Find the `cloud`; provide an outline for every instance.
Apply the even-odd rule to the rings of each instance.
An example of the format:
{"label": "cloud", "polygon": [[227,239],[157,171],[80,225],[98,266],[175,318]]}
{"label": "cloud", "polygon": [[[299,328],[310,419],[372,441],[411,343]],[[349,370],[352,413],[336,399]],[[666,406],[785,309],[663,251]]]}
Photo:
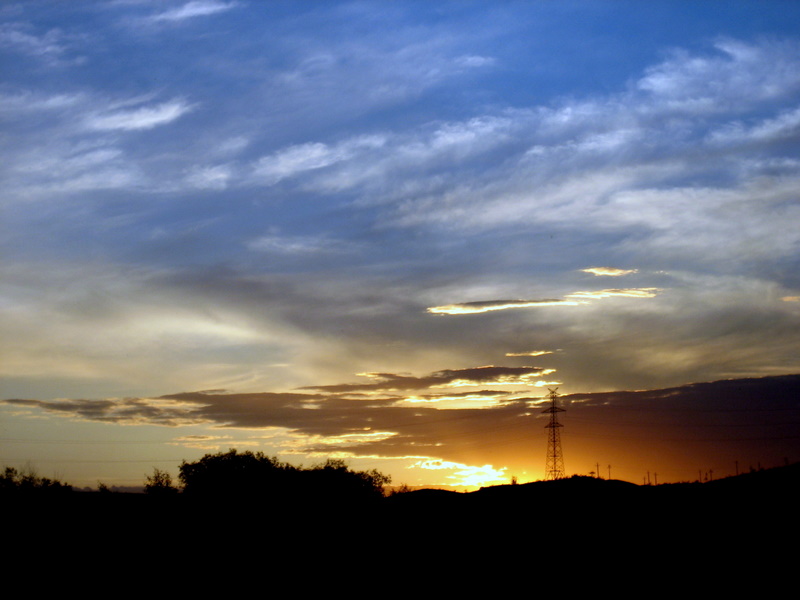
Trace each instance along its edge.
{"label": "cloud", "polygon": [[568,294],[564,300],[553,299],[539,300],[501,300],[470,302],[430,307],[426,309],[428,313],[439,314],[470,314],[520,308],[528,308],[565,305],[570,306],[582,304],[584,299],[599,299],[613,297],[649,298],[655,297],[660,290],[656,288],[638,288],[636,289],[609,289],[594,291],[581,291]]}
{"label": "cloud", "polygon": [[0,93],[0,111],[11,113],[33,113],[41,111],[58,111],[72,107],[82,102],[86,97],[82,94],[65,94],[45,95],[27,90],[18,90],[13,93]]}
{"label": "cloud", "polygon": [[[348,33],[354,21],[350,6],[332,6],[329,10],[317,11],[316,16],[324,25],[324,35],[302,33],[288,45],[289,57],[269,80],[273,104],[291,123],[283,119],[275,125],[281,129],[288,126],[297,131],[303,131],[299,138],[307,140],[325,129],[332,120],[359,121],[409,107],[418,102],[427,103],[454,82],[469,83],[472,79],[484,76],[492,67],[494,59],[476,52],[468,39],[474,35],[463,30],[454,35],[420,19],[392,19],[395,9],[389,11],[365,4],[358,12],[358,19],[369,15],[374,25],[355,37]],[[287,51],[287,45],[276,49],[279,56]],[[298,120],[298,105],[306,108]],[[384,23],[385,27],[373,27],[377,23]],[[420,119],[412,118],[419,125]]]}
{"label": "cloud", "polygon": [[288,255],[304,255],[342,251],[347,244],[324,237],[300,236],[284,236],[272,234],[259,237],[248,242],[247,247],[254,251],[268,253]]}
{"label": "cloud", "polygon": [[578,304],[577,302],[564,300],[552,299],[546,299],[542,300],[502,300],[469,302],[431,307],[427,308],[427,312],[435,314],[470,314],[518,308],[524,308]]}
{"label": "cloud", "polygon": [[[336,449],[343,456],[363,456],[372,458],[417,457],[412,464],[421,469],[448,469],[458,465],[484,464],[490,471],[505,472],[497,465],[529,466],[532,425],[544,437],[540,398],[517,395],[492,407],[436,409],[434,404],[415,402],[398,404],[393,396],[375,397],[368,401],[340,396],[340,392],[328,389],[320,393],[226,393],[218,391],[180,393],[153,398],[123,398],[45,401],[17,399],[1,401],[8,406],[26,410],[40,410],[74,419],[133,425],[192,426],[203,424],[229,429],[267,430],[281,452],[310,456]],[[790,456],[798,435],[796,420],[786,417],[800,410],[797,399],[800,375],[728,380],[659,389],[563,394],[558,401],[566,410],[562,418],[565,455],[571,464],[594,461],[598,455],[613,463],[618,476],[632,477],[661,455],[659,472],[675,480],[695,475],[697,451],[715,468],[730,461],[765,456]],[[503,369],[488,374],[480,368],[437,372],[421,378],[413,385],[430,386],[433,379],[453,381],[455,376],[476,380],[494,379]],[[217,434],[176,438],[177,442],[207,449],[220,441]],[[676,447],[693,450],[684,458],[680,452],[669,462],[662,457],[674,455]],[[394,377],[380,375],[385,384]]]}
{"label": "cloud", "polygon": [[315,386],[307,386],[302,389],[308,389],[340,393],[349,392],[416,390],[443,387],[456,387],[482,385],[527,385],[535,378],[548,374],[553,371],[537,367],[516,367],[484,366],[472,368],[437,371],[425,377],[417,377],[385,373],[369,373],[363,374],[371,379],[373,383],[357,384],[346,384]]}
{"label": "cloud", "polygon": [[750,125],[737,121],[732,122],[710,133],[708,140],[709,146],[720,148],[727,148],[745,145],[767,145],[782,142],[789,142],[800,138],[800,108],[781,112],[775,117],[762,120],[756,124]]}
{"label": "cloud", "polygon": [[[180,353],[160,351],[160,361],[185,365],[202,356],[193,373],[235,370],[234,339],[253,344],[241,356],[262,349],[266,364],[290,364],[298,385],[317,381],[314,370],[422,370],[436,353],[462,356],[456,364],[486,364],[505,354],[510,332],[495,331],[473,318],[467,331],[429,314],[474,314],[514,308],[531,308],[502,314],[520,323],[512,349],[561,345],[565,335],[577,347],[601,328],[584,320],[602,313],[602,327],[626,336],[637,309],[664,321],[673,309],[690,318],[702,309],[689,292],[680,303],[632,301],[657,294],[655,269],[668,268],[677,257],[687,269],[719,268],[788,274],[800,234],[785,224],[797,221],[797,166],[790,163],[795,115],[791,44],[751,43],[752,55],[716,50],[675,53],[627,88],[610,93],[537,100],[539,105],[511,109],[502,97],[449,112],[418,93],[460,73],[492,68],[485,46],[472,49],[451,39],[412,46],[400,33],[383,39],[320,39],[237,68],[215,78],[240,55],[221,47],[206,75],[210,89],[237,81],[243,94],[203,95],[204,119],[192,119],[192,128],[170,128],[170,135],[122,135],[185,117],[194,94],[176,88],[160,98],[139,89],[139,96],[113,104],[79,83],[48,95],[5,87],[15,111],[3,167],[9,197],[47,199],[47,217],[18,216],[8,228],[21,241],[15,223],[37,223],[36,237],[27,231],[19,252],[46,258],[47,253],[87,255],[107,256],[110,269],[131,264],[174,272],[160,281],[124,288],[132,323],[147,323],[150,298],[159,297],[156,323],[171,332],[169,302],[210,316],[174,320],[182,341],[195,326],[225,356],[218,361],[182,343]],[[36,334],[45,349],[47,340],[97,375],[106,366],[87,340],[102,341],[102,328],[94,322],[81,342],[77,322],[68,334],[77,351],[70,355],[55,334],[67,324],[56,283],[41,281],[24,289],[47,309],[54,332]],[[584,265],[635,265],[643,268],[634,288],[591,291],[569,279]],[[690,92],[678,112],[679,77],[723,80],[719,87],[692,80],[704,94],[720,93],[715,112],[691,112]],[[396,104],[376,102],[366,91],[383,83],[405,84],[415,89]],[[130,348],[163,348],[157,330],[144,327],[147,337],[132,334]],[[753,65],[739,70],[738,94],[750,98],[744,105],[723,101],[738,65]],[[724,133],[762,140],[757,152],[721,142]],[[260,334],[248,340],[206,321],[233,318],[237,331],[251,327]],[[116,297],[115,279],[90,279],[99,296]],[[240,376],[270,379],[255,359],[245,359]],[[350,263],[344,268],[319,259],[343,247]],[[403,348],[376,366],[374,348]],[[761,80],[776,86],[769,102],[759,100]],[[314,368],[293,362],[295,356],[314,355]],[[587,308],[554,311],[546,307],[580,304]],[[293,124],[322,119],[329,121],[326,127]],[[465,93],[483,92],[462,78]],[[429,78],[418,82],[412,75],[425,68]],[[796,287],[785,281],[780,294],[792,294]],[[547,280],[549,288],[532,288],[530,282]],[[334,100],[331,113],[316,108]],[[273,336],[277,322],[291,324]],[[699,297],[703,285],[687,284]],[[42,111],[20,110],[28,102]],[[297,68],[298,78],[281,77]],[[315,339],[329,352],[313,349]]]}
{"label": "cloud", "polygon": [[[564,102],[552,108],[539,107],[443,125],[431,137],[420,131],[406,140],[391,137],[382,152],[361,156],[357,168],[344,161],[325,174],[325,181],[350,181],[370,205],[387,201],[386,222],[399,227],[437,226],[451,230],[488,231],[522,224],[562,230],[586,227],[625,235],[638,229],[642,252],[696,254],[700,248],[755,258],[745,247],[762,238],[759,223],[784,221],[793,209],[777,196],[771,204],[782,204],[783,217],[762,210],[764,191],[797,184],[795,169],[787,163],[784,181],[758,172],[774,169],[765,163],[738,163],[750,173],[733,173],[723,182],[716,177],[737,161],[740,150],[729,145],[735,134],[771,143],[795,135],[797,109],[787,110],[748,129],[734,125],[738,116],[763,102],[760,85],[767,79],[775,97],[790,98],[798,79],[785,70],[789,64],[800,66],[791,44],[720,45],[727,51],[712,58],[681,53],[648,71],[638,89],[600,99]],[[695,113],[688,109],[697,98],[675,82],[688,78],[702,89],[717,116],[706,121],[704,109]],[[479,155],[486,169],[466,171],[459,166]],[[671,118],[681,94],[685,94],[685,116],[681,121]],[[746,227],[737,229],[725,211],[737,211]],[[414,181],[404,181],[403,174],[415,166]],[[763,252],[771,253],[777,240],[763,246]],[[742,243],[737,247],[721,243],[722,239]],[[720,184],[701,186],[686,179]],[[727,144],[721,154],[719,146],[724,135]]]}
{"label": "cloud", "polygon": [[[86,92],[47,95],[23,89],[0,93],[0,111],[13,117],[14,127],[8,129],[9,136],[2,148],[5,160],[0,168],[7,183],[4,202],[8,204],[33,200],[50,200],[57,196],[92,190],[122,190],[165,189],[167,181],[149,166],[167,161],[155,160],[160,151],[151,147],[145,158],[116,134],[126,131],[144,131],[171,123],[196,107],[179,98],[156,104],[152,103],[153,94],[143,94],[114,101]],[[196,187],[220,187],[225,181],[224,172],[217,170],[192,170],[186,178]],[[54,209],[59,203],[50,203]]]}
{"label": "cloud", "polygon": [[638,273],[638,269],[632,269],[628,270],[608,267],[592,267],[590,268],[581,269],[582,272],[590,273],[597,276],[621,276]]}
{"label": "cloud", "polygon": [[428,470],[447,471],[452,471],[452,473],[446,476],[447,480],[455,480],[449,483],[456,486],[476,486],[495,485],[508,479],[504,469],[496,469],[492,465],[488,464],[479,467],[451,461],[437,460],[424,460],[413,464],[411,468],[416,468]]}
{"label": "cloud", "polygon": [[309,143],[290,147],[270,156],[261,158],[254,167],[254,175],[268,184],[274,184],[285,178],[293,176],[303,172],[328,166],[344,160],[349,154],[329,147],[321,143]]}
{"label": "cloud", "polygon": [[335,159],[322,166],[334,165],[331,169],[306,174],[315,177],[302,180],[302,186],[328,193],[346,190],[359,194],[358,204],[385,204],[391,206],[394,202],[416,196],[420,191],[429,191],[431,179],[440,181],[435,188],[453,183],[451,169],[460,164],[466,169],[477,158],[502,149],[503,145],[512,142],[511,136],[514,123],[508,117],[484,115],[461,122],[449,122],[428,124],[415,131],[366,137],[366,145],[359,136],[336,146]]}
{"label": "cloud", "polygon": [[[420,393],[405,395],[395,401],[394,406],[431,406],[439,410],[447,410],[489,408],[498,406],[506,402],[515,400],[514,391],[478,390],[466,392],[449,392],[437,394],[420,394]],[[536,381],[533,385],[540,388],[544,382]]]}
{"label": "cloud", "polygon": [[568,298],[597,299],[615,297],[642,298],[654,298],[661,290],[657,288],[633,288],[629,289],[608,289],[593,291],[581,291],[572,293],[567,295]]}
{"label": "cloud", "polygon": [[193,168],[190,173],[186,176],[186,181],[193,187],[210,190],[223,190],[227,188],[233,176],[233,168],[229,165],[213,165],[215,166],[197,167]]}
{"label": "cloud", "polygon": [[676,50],[669,59],[647,70],[646,74],[637,83],[637,88],[652,94],[653,100],[668,108],[703,113],[711,113],[750,105],[754,103],[786,96],[800,90],[800,75],[796,69],[798,62],[798,47],[796,41],[787,41],[750,43],[733,39],[722,39],[714,44],[717,54],[694,55],[682,50]]}
{"label": "cloud", "polygon": [[222,12],[227,11],[237,6],[238,2],[221,2],[214,0],[195,0],[186,3],[179,7],[167,10],[147,18],[150,22],[178,22],[197,17],[213,15]]}
{"label": "cloud", "polygon": [[85,61],[81,56],[69,61],[65,57],[71,49],[71,44],[75,41],[58,28],[52,29],[41,35],[30,32],[31,26],[21,23],[6,23],[0,25],[0,48],[5,47],[39,59],[51,66],[56,66],[64,64],[79,64]]}
{"label": "cloud", "polygon": [[89,116],[86,121],[86,126],[90,129],[101,130],[121,130],[126,131],[145,130],[170,123],[193,109],[194,105],[189,105],[185,101],[176,99],[156,105],[129,110],[101,113]]}
{"label": "cloud", "polygon": [[8,404],[25,408],[36,408],[73,419],[127,425],[157,425],[173,427],[204,424],[210,423],[208,419],[196,414],[198,404],[173,402],[168,400],[139,398],[104,399],[102,400],[63,400],[45,401],[21,399],[11,399],[2,401]]}
{"label": "cloud", "polygon": [[495,64],[495,59],[491,57],[476,55],[464,55],[457,58],[455,62],[462,66],[471,68],[478,67],[490,66]]}
{"label": "cloud", "polygon": [[259,159],[253,166],[253,174],[256,181],[268,185],[272,185],[284,179],[290,178],[306,172],[321,169],[350,159],[365,152],[380,148],[386,140],[379,136],[358,136],[332,146],[317,142],[295,145]]}

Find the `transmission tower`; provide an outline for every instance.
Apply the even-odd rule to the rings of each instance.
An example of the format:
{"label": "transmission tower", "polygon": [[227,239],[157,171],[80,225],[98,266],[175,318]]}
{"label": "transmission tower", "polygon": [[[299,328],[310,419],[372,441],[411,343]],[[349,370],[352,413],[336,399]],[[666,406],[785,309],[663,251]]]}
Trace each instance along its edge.
{"label": "transmission tower", "polygon": [[563,478],[565,475],[561,443],[560,428],[564,426],[558,422],[558,413],[566,411],[557,405],[557,388],[548,388],[550,392],[549,396],[550,402],[550,406],[542,412],[550,414],[550,420],[545,426],[548,430],[548,440],[546,461],[545,476],[545,480],[554,480]]}

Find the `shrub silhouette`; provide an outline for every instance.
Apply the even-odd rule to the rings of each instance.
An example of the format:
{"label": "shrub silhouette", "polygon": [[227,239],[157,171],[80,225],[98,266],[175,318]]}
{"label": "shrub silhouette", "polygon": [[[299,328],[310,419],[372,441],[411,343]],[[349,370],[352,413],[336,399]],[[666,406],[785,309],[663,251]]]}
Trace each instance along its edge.
{"label": "shrub silhouette", "polygon": [[267,456],[260,452],[254,453],[248,451],[240,453],[232,449],[225,453],[209,454],[192,463],[183,461],[179,468],[179,477],[186,495],[218,496],[223,495],[236,496],[257,494],[264,495],[274,492],[287,484],[289,476],[294,467],[280,463],[277,459]]}
{"label": "shrub silhouette", "polygon": [[144,488],[145,493],[152,495],[163,496],[173,495],[178,493],[179,489],[173,485],[172,478],[168,472],[155,468],[153,474],[146,477],[146,482]]}
{"label": "shrub silhouette", "polygon": [[323,493],[331,499],[343,501],[372,500],[382,498],[384,494],[383,486],[391,482],[391,478],[374,469],[370,471],[351,471],[343,460],[330,459],[323,464],[305,472],[308,480],[312,482],[313,488]]}
{"label": "shrub silhouette", "polygon": [[61,482],[61,481],[38,476],[31,468],[25,471],[20,471],[12,467],[6,467],[0,477],[0,494],[5,495],[39,495],[72,492],[72,486]]}
{"label": "shrub silhouette", "polygon": [[179,477],[185,496],[223,498],[247,498],[265,501],[288,503],[306,503],[318,500],[330,502],[359,502],[370,501],[383,496],[383,487],[391,478],[375,470],[367,471],[352,471],[342,460],[329,460],[322,464],[308,469],[299,468],[260,453],[231,449],[225,453],[209,454],[194,462],[183,461],[179,469]]}

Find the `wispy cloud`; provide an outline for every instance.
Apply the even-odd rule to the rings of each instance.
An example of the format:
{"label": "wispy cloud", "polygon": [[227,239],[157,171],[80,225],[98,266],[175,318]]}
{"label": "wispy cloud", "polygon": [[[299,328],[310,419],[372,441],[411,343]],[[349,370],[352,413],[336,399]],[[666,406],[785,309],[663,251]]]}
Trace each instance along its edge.
{"label": "wispy cloud", "polygon": [[584,303],[588,300],[616,297],[643,298],[654,298],[660,290],[656,288],[636,288],[634,289],[609,289],[593,291],[580,291],[566,295],[565,299],[525,300],[502,300],[470,302],[430,307],[426,309],[428,313],[439,314],[471,314],[519,308],[532,308],[552,306],[575,306]]}
{"label": "wispy cloud", "polygon": [[306,255],[324,252],[340,252],[346,247],[347,243],[320,236],[316,237],[308,236],[283,236],[275,234],[271,234],[256,238],[247,243],[248,248],[259,252],[289,255]]}
{"label": "wispy cloud", "polygon": [[0,93],[0,111],[11,113],[35,113],[41,111],[57,111],[71,108],[76,106],[85,101],[86,97],[82,94],[62,94],[48,95],[32,92],[28,90],[19,90],[14,93]]}
{"label": "wispy cloud", "polygon": [[[117,398],[40,401],[25,399],[11,399],[0,402],[25,409],[39,409],[68,418],[129,425],[155,425],[175,427],[214,423],[236,427],[277,428],[313,436],[304,443],[370,445],[392,437],[400,431],[392,421],[399,416],[422,410],[432,417],[442,411],[504,409],[514,406],[513,411],[524,409],[530,399],[526,394],[534,387],[541,387],[540,377],[550,374],[554,370],[531,367],[484,366],[480,367],[439,371],[420,377],[387,373],[367,373],[370,383],[309,386],[310,392],[282,392],[231,393],[220,390],[179,393],[150,398]],[[193,435],[177,438],[177,442],[205,447],[219,436]],[[467,387],[480,388],[484,386],[505,386],[507,391],[484,389],[460,392],[454,390]],[[453,390],[437,393],[419,393],[437,389]],[[359,425],[372,422],[367,428]]]}
{"label": "wispy cloud", "polygon": [[234,170],[231,165],[225,164],[211,166],[195,167],[188,173],[185,179],[192,187],[209,190],[223,190],[227,188],[234,175]]}
{"label": "wispy cloud", "polygon": [[0,25],[0,48],[4,47],[38,59],[51,66],[66,64],[78,64],[84,61],[80,56],[69,60],[67,56],[71,51],[70,37],[58,28],[48,30],[44,34],[38,35],[32,31],[29,25],[22,23],[6,23]]}
{"label": "wispy cloud", "polygon": [[179,7],[170,9],[148,17],[148,20],[154,22],[177,22],[198,17],[207,16],[230,10],[237,6],[238,2],[222,2],[214,0],[194,0],[184,4]]}
{"label": "wispy cloud", "polygon": [[379,148],[386,142],[381,136],[365,136],[353,138],[332,146],[317,142],[296,145],[281,150],[271,155],[260,158],[253,167],[253,175],[257,181],[270,185],[274,184],[284,179],[293,177],[306,172],[324,168],[350,159],[357,155]]}
{"label": "wispy cloud", "polygon": [[437,371],[425,377],[419,377],[387,373],[368,373],[362,374],[371,379],[372,383],[311,386],[303,388],[337,393],[359,391],[396,390],[415,390],[445,387],[457,387],[483,385],[528,385],[532,380],[553,371],[537,367],[507,367],[490,365],[481,367]]}
{"label": "wispy cloud", "polygon": [[207,418],[197,415],[196,411],[201,405],[194,403],[178,403],[170,400],[142,398],[111,398],[100,400],[89,400],[85,399],[44,401],[21,399],[5,400],[8,404],[25,408],[36,408],[66,417],[81,420],[130,425],[159,425],[172,427],[203,424],[210,422]]}
{"label": "wispy cloud", "polygon": [[176,99],[153,106],[146,106],[134,109],[100,113],[89,116],[86,121],[86,126],[91,129],[100,130],[121,130],[128,131],[149,129],[170,123],[190,111],[195,107],[182,100]]}
{"label": "wispy cloud", "polygon": [[636,273],[639,271],[635,269],[623,269],[608,267],[593,267],[589,268],[581,269],[581,271],[598,276],[622,276]]}
{"label": "wispy cloud", "polygon": [[654,298],[661,290],[657,288],[631,288],[629,289],[608,289],[593,291],[581,291],[568,294],[566,298],[594,299],[598,299],[614,297],[639,298]]}
{"label": "wispy cloud", "polygon": [[[637,83],[638,88],[653,95],[653,99],[666,108],[691,112],[708,113],[724,111],[762,101],[786,96],[800,90],[800,76],[795,68],[798,62],[797,45],[796,41],[749,43],[733,39],[722,39],[715,43],[716,54],[694,55],[686,51],[676,50],[669,59],[648,69],[645,75]],[[748,86],[747,94],[742,94],[743,86]]]}
{"label": "wispy cloud", "polygon": [[784,139],[790,139],[797,136],[800,131],[800,108],[784,111],[774,117],[762,120],[755,124],[749,125],[739,121],[735,121],[711,132],[709,139],[710,143],[725,147],[731,144],[752,143],[762,143],[775,142]]}
{"label": "wispy cloud", "polygon": [[490,66],[495,64],[496,60],[492,57],[476,55],[464,55],[456,58],[455,62],[461,66],[473,68],[478,67]]}
{"label": "wispy cloud", "polygon": [[519,308],[526,308],[567,305],[568,306],[577,305],[579,302],[566,300],[552,299],[544,299],[540,300],[501,300],[469,302],[437,306],[426,308],[427,312],[435,314],[471,314]]}

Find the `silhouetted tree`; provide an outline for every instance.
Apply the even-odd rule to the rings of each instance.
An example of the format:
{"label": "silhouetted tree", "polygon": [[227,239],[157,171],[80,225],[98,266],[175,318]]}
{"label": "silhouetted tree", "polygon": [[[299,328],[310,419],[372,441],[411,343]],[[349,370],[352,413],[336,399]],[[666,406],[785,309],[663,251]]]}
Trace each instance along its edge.
{"label": "silhouetted tree", "polygon": [[170,474],[155,467],[153,474],[146,476],[146,482],[144,488],[145,493],[152,495],[156,495],[160,496],[177,494],[179,489],[173,485],[172,478]]}
{"label": "silhouetted tree", "polygon": [[268,495],[286,485],[292,473],[296,469],[260,452],[256,453],[246,451],[241,453],[231,448],[227,453],[208,454],[196,462],[190,463],[183,461],[179,468],[179,478],[182,484],[184,493],[188,495],[219,496]]}
{"label": "silhouetted tree", "polygon": [[298,468],[261,453],[231,449],[227,452],[206,455],[199,460],[191,463],[184,461],[180,466],[179,478],[186,496],[223,498],[230,497],[256,499],[263,501],[306,504],[320,500],[345,503],[368,501],[383,497],[383,486],[390,482],[390,477],[376,470],[364,471],[352,471],[343,460],[331,459],[320,465],[308,469]]}
{"label": "silhouetted tree", "polygon": [[12,467],[6,467],[0,477],[0,493],[5,494],[35,494],[39,495],[44,494],[71,492],[73,487],[56,479],[51,479],[38,476],[34,470],[28,469],[24,471],[20,471]]}
{"label": "silhouetted tree", "polygon": [[410,487],[404,483],[403,484],[395,488],[391,491],[389,495],[392,496],[407,494],[412,491]]}
{"label": "silhouetted tree", "polygon": [[391,482],[391,477],[383,474],[376,470],[364,471],[354,471],[349,468],[345,461],[338,459],[328,459],[326,462],[308,471],[316,493],[325,495],[329,500],[346,501],[371,500],[382,498],[384,494],[384,486]]}

